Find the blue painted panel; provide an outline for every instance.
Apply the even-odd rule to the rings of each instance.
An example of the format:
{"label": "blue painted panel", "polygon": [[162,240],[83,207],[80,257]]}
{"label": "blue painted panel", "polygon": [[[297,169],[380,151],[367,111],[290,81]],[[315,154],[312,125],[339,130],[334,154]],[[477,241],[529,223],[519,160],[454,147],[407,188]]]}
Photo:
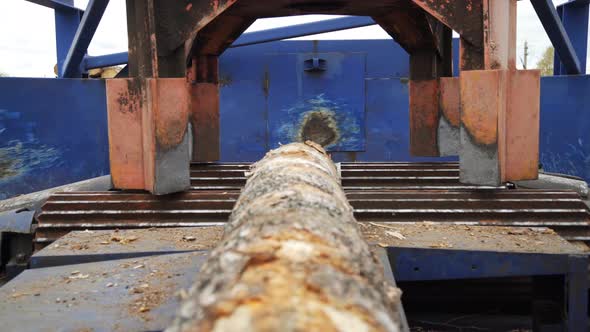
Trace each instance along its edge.
{"label": "blue painted panel", "polygon": [[260,61],[253,61],[255,58],[254,54],[249,54],[245,52],[233,53],[226,52],[220,59],[220,116],[221,160],[230,161],[254,161],[259,159],[267,152],[266,111],[266,94],[264,84],[266,73],[264,63]]}
{"label": "blue painted panel", "polygon": [[0,199],[44,189],[109,173],[106,104],[104,80],[96,80],[6,78],[0,78],[0,90],[2,94],[0,101]]}
{"label": "blue painted panel", "polygon": [[[322,133],[331,133],[326,140],[332,142],[325,147],[330,151],[363,151],[365,147],[365,95],[364,79],[365,59],[364,54],[320,53],[300,53],[269,56],[269,67],[268,127],[270,148],[276,148],[282,144],[305,140],[306,127],[308,132],[324,129]],[[316,71],[305,71],[306,62],[313,66],[314,57],[316,62],[323,64],[323,68]],[[314,128],[314,123],[322,126]]]}
{"label": "blue painted panel", "polygon": [[404,78],[391,78],[385,79],[367,80],[367,96],[366,100],[367,118],[367,148],[365,152],[361,153],[357,153],[357,160],[363,161],[380,160],[407,160],[409,157],[409,114],[408,107],[409,103],[408,90],[408,80]]}
{"label": "blue painted panel", "polygon": [[[268,112],[266,100],[268,95],[275,96],[269,91],[277,86],[276,81],[286,81],[286,77],[270,76],[270,62],[274,56],[278,59],[299,53],[337,53],[347,56],[358,56],[362,55],[366,58],[363,69],[366,81],[388,80],[394,77],[399,83],[399,78],[408,76],[409,62],[407,53],[397,44],[390,40],[343,40],[339,41],[297,41],[275,42],[230,49],[223,54],[220,59],[221,101],[220,109],[221,135],[221,159],[225,161],[252,161],[261,158],[269,147],[269,139],[267,135],[267,118],[273,114]],[[394,113],[388,112],[397,104],[407,117],[407,88],[406,92],[395,93],[396,97],[389,106],[384,106],[378,116],[372,117],[373,124],[380,126],[387,121],[394,122]],[[336,153],[332,154],[335,160],[356,160],[356,153]],[[385,155],[375,151],[376,160],[384,159]],[[370,134],[366,132],[366,145],[370,143]],[[382,150],[377,141],[372,147]],[[368,83],[365,83],[367,91],[364,97],[369,94]],[[342,81],[331,84],[337,88]],[[281,70],[287,71],[287,66],[283,64]],[[364,127],[368,130],[372,125],[368,124]],[[368,112],[365,121],[371,118]],[[402,150],[407,155],[407,148]],[[296,79],[295,74],[289,78]],[[391,100],[387,99],[383,103],[387,103]],[[400,122],[399,127],[404,125]]]}
{"label": "blue painted panel", "polygon": [[555,76],[541,78],[541,122],[540,145],[540,161],[546,171],[562,173],[581,177],[590,183],[590,92],[590,76]]}
{"label": "blue painted panel", "polygon": [[388,251],[396,281],[411,281],[465,279],[499,277],[551,275],[567,274],[569,266],[569,256],[565,254],[561,255],[554,254],[517,253],[486,251],[472,251],[448,249],[400,248],[389,248]]}

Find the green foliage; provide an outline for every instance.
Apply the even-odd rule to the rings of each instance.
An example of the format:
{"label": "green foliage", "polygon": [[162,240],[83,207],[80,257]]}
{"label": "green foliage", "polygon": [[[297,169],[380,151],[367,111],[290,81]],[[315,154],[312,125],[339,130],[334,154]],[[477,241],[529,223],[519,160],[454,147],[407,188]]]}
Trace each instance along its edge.
{"label": "green foliage", "polygon": [[537,69],[541,70],[541,75],[544,76],[551,76],[553,75],[554,53],[554,48],[552,47],[548,47],[544,52],[541,58],[537,63],[536,68],[537,66]]}

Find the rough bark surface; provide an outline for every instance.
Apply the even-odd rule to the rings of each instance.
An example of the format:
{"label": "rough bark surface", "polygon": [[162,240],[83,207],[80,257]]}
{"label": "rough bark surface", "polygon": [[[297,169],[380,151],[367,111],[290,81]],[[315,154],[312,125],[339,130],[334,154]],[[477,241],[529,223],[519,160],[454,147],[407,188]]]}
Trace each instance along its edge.
{"label": "rough bark surface", "polygon": [[401,291],[385,281],[382,267],[363,239],[350,206],[341,187],[339,173],[327,154],[319,145],[309,142],[286,145],[270,152],[260,161],[253,165],[246,184],[235,206],[221,242],[212,252],[171,327],[166,331],[400,331]]}

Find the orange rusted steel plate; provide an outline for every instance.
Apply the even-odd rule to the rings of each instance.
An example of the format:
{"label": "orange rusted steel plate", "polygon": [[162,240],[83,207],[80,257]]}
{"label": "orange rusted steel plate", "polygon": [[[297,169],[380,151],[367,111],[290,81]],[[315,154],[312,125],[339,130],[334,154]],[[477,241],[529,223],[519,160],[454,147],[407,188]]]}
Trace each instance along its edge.
{"label": "orange rusted steel plate", "polygon": [[461,71],[460,76],[461,122],[460,179],[461,183],[493,185],[499,185],[501,181],[500,165],[498,151],[498,116],[504,113],[505,101],[503,88],[504,84],[504,71],[496,70],[475,70],[471,71]]}
{"label": "orange rusted steel plate", "polygon": [[190,186],[190,177],[189,172],[190,154],[189,147],[190,135],[188,129],[189,114],[191,107],[191,99],[189,93],[189,85],[184,77],[182,78],[169,78],[147,79],[148,85],[148,106],[147,111],[153,117],[145,123],[144,132],[144,152],[150,157],[148,164],[153,163],[153,174],[146,171],[146,183],[153,183],[152,188],[145,188],[155,194],[165,194],[187,190]]}
{"label": "orange rusted steel plate", "polygon": [[460,86],[459,77],[443,77],[439,79],[439,104],[441,116],[440,115],[438,130],[438,141],[439,151],[441,156],[453,156],[458,155],[460,148],[460,137],[459,133],[460,121]]}
{"label": "orange rusted steel plate", "polygon": [[409,100],[410,122],[410,151],[413,156],[439,156],[438,143],[437,136],[439,120],[439,103],[438,80],[434,79],[432,80],[411,80],[409,83]]}
{"label": "orange rusted steel plate", "polygon": [[192,135],[193,139],[192,144],[192,161],[219,161],[220,155],[219,91],[219,84],[211,83],[196,83],[191,88],[191,94],[192,102],[191,115]]}
{"label": "orange rusted steel plate", "polygon": [[185,190],[190,186],[189,169],[189,152],[188,115],[190,107],[190,96],[185,78],[166,78],[152,79],[130,78],[107,80],[107,103],[109,134],[110,168],[114,187],[120,189],[144,189],[156,194],[163,194]]}
{"label": "orange rusted steel plate", "polygon": [[508,104],[506,109],[505,136],[505,171],[504,173],[505,181],[511,181],[537,179],[538,175],[539,153],[540,109],[540,71],[536,70],[519,70],[511,72],[510,79],[510,89],[508,92]]}
{"label": "orange rusted steel plate", "polygon": [[461,142],[460,165],[460,180],[462,183],[496,185],[509,181],[536,179],[538,174],[540,76],[539,71],[485,70],[483,71],[465,71],[461,73],[460,80],[461,108]]}
{"label": "orange rusted steel plate", "polygon": [[142,95],[139,79],[108,79],[106,83],[109,147],[110,166],[111,176],[114,188],[129,189],[145,189],[143,166],[144,168],[142,133]]}

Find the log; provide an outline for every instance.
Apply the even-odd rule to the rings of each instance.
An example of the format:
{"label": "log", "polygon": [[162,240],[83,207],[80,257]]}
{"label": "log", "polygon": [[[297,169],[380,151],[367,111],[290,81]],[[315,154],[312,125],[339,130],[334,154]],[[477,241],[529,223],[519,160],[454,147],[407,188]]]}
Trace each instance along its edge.
{"label": "log", "polygon": [[271,151],[247,173],[248,180],[233,210],[221,241],[211,253],[171,326],[168,332],[187,331],[401,331],[401,292],[384,279],[383,268],[362,237],[350,206],[341,187],[339,172],[321,146],[308,141],[304,143],[292,143]]}

